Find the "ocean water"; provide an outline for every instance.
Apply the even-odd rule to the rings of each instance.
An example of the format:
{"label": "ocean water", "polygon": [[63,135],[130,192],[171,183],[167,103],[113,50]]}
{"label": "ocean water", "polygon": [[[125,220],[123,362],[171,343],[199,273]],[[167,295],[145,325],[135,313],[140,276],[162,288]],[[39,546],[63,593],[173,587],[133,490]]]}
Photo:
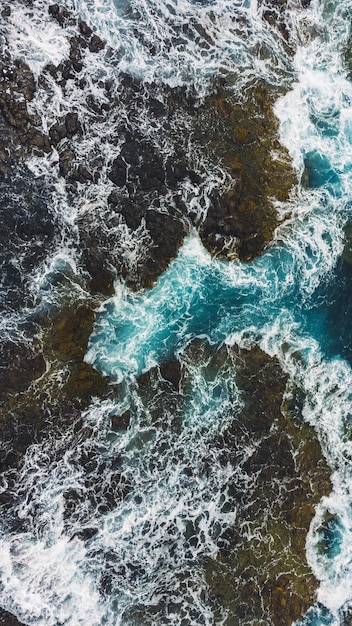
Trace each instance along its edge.
{"label": "ocean water", "polygon": [[[200,339],[215,352],[223,346],[257,347],[276,359],[292,384],[302,389],[301,419],[315,429],[331,473],[332,491],[317,504],[306,542],[306,558],[318,582],[317,601],[295,626],[344,626],[352,606],[352,332],[352,259],[348,225],[352,219],[352,84],[348,62],[352,9],[351,0],[314,0],[304,10],[298,2],[288,2],[287,19],[294,47],[288,51],[285,40],[262,17],[263,7],[254,0],[64,0],[63,5],[86,21],[107,44],[83,69],[87,90],[99,103],[106,97],[99,81],[109,81],[119,94],[125,75],[143,81],[145,92],[158,88],[185,88],[201,102],[219,77],[225,77],[236,95],[257,78],[266,81],[281,94],[275,105],[281,143],[289,150],[299,180],[288,201],[276,204],[284,218],[264,253],[250,262],[228,261],[212,257],[204,248],[196,230],[191,228],[177,255],[153,287],[134,292],[117,276],[112,297],[99,301],[94,327],[84,360],[109,378],[113,395],[104,400],[94,399],[83,413],[84,435],[71,426],[28,446],[12,487],[14,505],[2,516],[0,540],[0,604],[27,625],[44,626],[196,626],[258,624],[257,618],[247,621],[213,608],[205,579],[203,563],[218,556],[221,534],[236,527],[238,513],[229,496],[230,481],[246,482],[239,467],[221,461],[216,442],[244,405],[230,369],[224,364],[215,371],[190,357],[190,346]],[[63,91],[53,82],[37,92],[29,107],[42,117],[44,131],[61,115],[76,110],[84,133],[76,147],[77,159],[89,165],[97,143],[101,146],[101,184],[85,186],[72,198],[61,180],[57,153],[26,160],[26,174],[0,191],[8,206],[16,208],[25,227],[27,218],[20,181],[25,180],[42,224],[51,224],[38,230],[46,252],[32,260],[24,238],[14,241],[1,267],[1,334],[15,342],[28,337],[29,322],[37,324],[57,306],[64,288],[78,299],[86,296],[78,220],[96,220],[103,233],[104,211],[112,186],[106,172],[120,145],[109,140],[120,119],[130,116],[129,103],[118,101],[112,114],[92,123],[82,92],[73,82]],[[1,45],[28,64],[38,79],[47,63],[59,64],[69,53],[68,35],[77,34],[75,24],[62,29],[48,14],[46,0],[34,0],[33,6],[13,0],[11,17],[1,15]],[[134,233],[117,221],[107,225],[114,233],[113,243],[124,253],[124,265],[132,271],[144,257],[148,237],[142,223]],[[209,190],[221,185],[225,175],[215,163],[195,194],[190,180],[181,189],[190,214],[203,219],[209,205]],[[181,398],[161,385],[157,367],[178,360],[186,373],[187,391]],[[151,137],[167,155],[158,124],[145,109],[138,122],[144,137]],[[129,415],[126,425],[112,426],[116,417]],[[153,367],[145,389],[138,382]],[[5,493],[10,480],[5,471],[2,488]],[[266,613],[260,624],[272,623]],[[109,262],[114,264],[114,250],[109,251]]]}

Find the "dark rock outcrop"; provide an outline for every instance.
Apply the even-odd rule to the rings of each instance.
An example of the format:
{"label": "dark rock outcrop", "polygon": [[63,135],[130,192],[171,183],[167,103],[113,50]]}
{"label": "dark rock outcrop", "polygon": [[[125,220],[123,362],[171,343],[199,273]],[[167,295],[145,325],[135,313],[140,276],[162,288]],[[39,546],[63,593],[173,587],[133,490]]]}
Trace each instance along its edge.
{"label": "dark rock outcrop", "polygon": [[7,136],[8,134],[7,145],[0,143],[0,174],[8,171],[13,159],[22,159],[32,152],[39,155],[50,152],[50,143],[48,138],[42,131],[40,118],[29,113],[27,104],[33,99],[36,87],[33,75],[27,64],[20,60],[0,59],[0,124],[6,123],[8,127]]}
{"label": "dark rock outcrop", "polygon": [[[275,229],[278,225],[278,218],[273,203],[274,198],[281,201],[287,200],[291,189],[296,180],[287,150],[281,146],[278,140],[278,122],[273,112],[274,94],[264,85],[258,84],[249,90],[244,103],[234,103],[229,93],[222,89],[212,98],[209,113],[205,114],[207,126],[202,125],[205,140],[211,145],[213,150],[223,161],[228,170],[229,176],[228,189],[214,194],[213,202],[200,229],[201,238],[204,244],[211,252],[229,259],[238,257],[242,260],[249,260],[260,254],[273,238]],[[222,138],[217,145],[215,132]]]}
{"label": "dark rock outcrop", "polygon": [[[306,561],[305,545],[306,537],[314,512],[314,506],[331,488],[328,468],[323,457],[314,429],[282,411],[283,396],[288,379],[280,369],[278,362],[258,349],[235,351],[236,379],[244,405],[241,415],[223,435],[224,441],[234,441],[236,446],[253,446],[252,451],[241,464],[249,491],[242,495],[234,483],[232,491],[234,503],[240,498],[234,538],[228,538],[216,561],[208,562],[207,579],[213,594],[215,605],[219,602],[231,611],[227,625],[237,623],[248,624],[253,620],[263,620],[275,626],[288,626],[301,617],[314,602],[317,583]],[[245,529],[248,522],[250,529],[248,536]]]}
{"label": "dark rock outcrop", "polygon": [[24,626],[24,624],[17,619],[14,615],[7,611],[3,609],[0,609],[0,625],[3,626]]}
{"label": "dark rock outcrop", "polygon": [[[308,530],[315,511],[314,507],[322,497],[330,492],[330,471],[325,461],[314,429],[302,422],[295,396],[301,392],[292,388],[291,395],[286,393],[288,381],[277,360],[269,356],[256,347],[249,350],[222,347],[218,350],[199,340],[189,344],[184,365],[164,363],[138,377],[139,394],[153,421],[153,425],[179,432],[188,396],[194,393],[191,370],[197,366],[203,378],[210,385],[216,380],[228,381],[234,378],[243,404],[241,409],[235,400],[231,419],[226,414],[226,426],[209,444],[218,461],[224,467],[232,467],[223,500],[223,514],[234,513],[235,524],[230,523],[217,537],[218,557],[205,560],[205,574],[214,615],[228,615],[224,623],[228,626],[265,623],[274,626],[290,626],[293,621],[300,619],[315,600],[316,581],[306,561],[305,543]],[[205,458],[200,465],[204,472],[212,471]]]}
{"label": "dark rock outcrop", "polygon": [[35,271],[54,248],[57,239],[60,235],[61,224],[52,210],[52,192],[47,186],[44,180],[33,175],[25,165],[13,164],[7,173],[0,177],[0,216],[2,225],[0,235],[0,267],[2,277],[0,287],[0,311],[18,310],[33,303],[33,297],[30,290],[31,275]]}

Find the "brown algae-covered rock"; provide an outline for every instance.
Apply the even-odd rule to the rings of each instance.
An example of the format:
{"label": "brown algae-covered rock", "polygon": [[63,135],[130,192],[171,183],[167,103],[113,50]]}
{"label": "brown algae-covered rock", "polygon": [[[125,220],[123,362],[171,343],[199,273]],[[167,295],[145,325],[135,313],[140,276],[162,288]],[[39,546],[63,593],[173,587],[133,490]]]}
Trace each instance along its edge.
{"label": "brown algae-covered rock", "polygon": [[[242,406],[235,399],[231,407],[227,406],[223,427],[219,426],[219,433],[209,439],[209,445],[221,466],[229,468],[227,488],[224,494],[223,514],[231,520],[215,537],[218,553],[216,558],[206,558],[203,563],[210,601],[214,616],[220,616],[226,626],[289,626],[303,615],[314,602],[317,583],[306,560],[306,538],[315,510],[322,496],[330,493],[329,469],[325,461],[314,429],[303,422],[292,407],[298,405],[291,399],[298,390],[290,388],[286,374],[281,370],[278,360],[269,356],[257,347],[248,350],[224,346],[217,350],[203,340],[194,340],[188,347],[180,365],[175,362],[165,362],[143,374],[138,378],[139,395],[155,428],[170,429],[175,433],[182,432],[183,413],[189,397],[194,396],[194,367],[207,384],[213,385],[221,380],[230,389],[229,381],[235,380]],[[212,471],[205,458],[203,464],[204,472]]]}
{"label": "brown algae-covered rock", "polygon": [[[273,107],[277,95],[264,84],[258,83],[248,89],[242,102],[236,102],[233,96],[225,89],[219,89],[216,95],[211,98],[208,110],[208,125],[203,133],[210,148],[223,162],[229,175],[227,188],[223,193],[215,195],[205,220],[200,229],[201,238],[206,248],[212,253],[230,259],[238,257],[243,260],[249,260],[262,252],[264,248],[273,238],[275,229],[278,225],[278,216],[274,206],[274,200],[284,201],[288,199],[291,188],[296,182],[296,176],[292,167],[288,151],[278,142],[278,121],[274,114]],[[213,139],[208,129],[213,129]]]}
{"label": "brown algae-covered rock", "polygon": [[290,418],[281,411],[287,380],[276,359],[270,357],[257,348],[248,350],[235,350],[237,365],[236,381],[244,404],[241,414],[224,436],[225,440],[239,440],[249,451],[247,458],[240,466],[246,477],[248,492],[244,494],[233,484],[234,500],[241,503],[237,508],[236,533],[228,535],[225,549],[220,549],[217,560],[209,560],[206,577],[213,597],[214,606],[220,605],[228,611],[227,625],[264,624],[278,626],[288,626],[301,617],[314,602],[317,583],[306,561],[305,546],[306,537],[314,512],[314,507],[323,495],[330,492],[329,470],[322,456],[320,446],[313,428]]}
{"label": "brown algae-covered rock", "polygon": [[8,358],[8,365],[3,378],[5,384],[1,386],[0,409],[0,433],[2,440],[8,441],[8,450],[4,452],[4,459],[0,454],[0,463],[7,467],[18,460],[29,445],[47,435],[49,430],[51,434],[65,426],[72,425],[78,418],[81,410],[87,407],[94,397],[105,398],[110,392],[109,380],[83,361],[94,320],[94,310],[89,302],[76,306],[71,303],[62,306],[61,310],[47,322],[47,328],[41,341],[31,347],[20,345],[14,347],[10,344],[3,347]]}

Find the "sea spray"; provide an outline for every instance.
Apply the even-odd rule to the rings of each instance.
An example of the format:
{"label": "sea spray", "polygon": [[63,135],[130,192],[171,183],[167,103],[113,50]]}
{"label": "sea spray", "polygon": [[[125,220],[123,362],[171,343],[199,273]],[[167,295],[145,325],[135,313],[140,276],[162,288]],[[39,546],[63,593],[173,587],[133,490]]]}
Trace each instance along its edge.
{"label": "sea spray", "polygon": [[[332,471],[333,492],[319,503],[307,540],[309,562],[321,584],[317,598],[337,616],[341,605],[348,602],[349,464],[350,365],[340,357],[339,339],[327,335],[325,298],[316,298],[322,285],[328,286],[343,248],[343,225],[349,217],[349,111],[350,87],[342,61],[348,34],[348,1],[338,5],[313,2],[307,10],[292,6],[287,13],[291,44],[266,19],[262,5],[256,2],[224,3],[66,3],[67,9],[83,18],[107,44],[95,53],[88,49],[89,31],[73,17],[61,27],[38,1],[31,9],[17,2],[4,27],[11,55],[24,58],[42,85],[27,108],[41,117],[43,133],[51,133],[52,154],[33,157],[28,164],[33,174],[54,185],[54,212],[59,218],[63,235],[31,276],[36,324],[47,302],[50,315],[58,304],[63,284],[72,298],[100,307],[85,359],[110,377],[110,397],[87,405],[68,404],[71,419],[56,427],[55,395],[43,439],[28,446],[17,475],[7,475],[4,493],[10,488],[12,508],[5,510],[2,544],[2,603],[26,623],[38,624],[180,624],[275,623],[286,600],[285,580],[265,588],[265,613],[251,614],[234,592],[224,587],[215,598],[222,562],[237,576],[236,546],[248,540],[247,555],[255,545],[259,561],[269,526],[255,526],[250,497],[255,491],[262,441],[269,441],[277,420],[255,439],[243,416],[245,391],[235,384],[245,361],[268,390],[280,379],[275,407],[286,397],[295,405],[294,419],[314,426]],[[214,259],[204,250],[194,229],[205,219],[213,200],[212,190],[222,189],[229,179],[217,155],[213,160],[187,141],[194,111],[199,112],[220,71],[239,100],[243,88],[258,77],[288,94],[277,101],[281,140],[289,148],[302,183],[288,199],[276,203],[284,221],[264,254],[249,263]],[[136,293],[133,278],[156,247],[145,217],[180,212],[180,196],[185,205],[183,225],[171,254],[163,259],[165,274],[146,272],[145,283],[155,286]],[[116,189],[131,170],[133,185],[148,184],[136,167],[150,159],[154,189],[146,188],[137,229],[120,217],[125,194]],[[65,362],[63,369],[48,359],[47,371],[68,394],[71,347],[61,339],[50,348]],[[80,31],[88,33],[79,83],[71,67],[62,65]],[[282,460],[286,480],[272,476],[272,487],[285,502],[285,486],[300,480]],[[171,166],[166,178],[159,164],[179,151],[189,160],[183,172]],[[165,132],[165,105],[175,97],[180,110],[169,117],[172,141]],[[318,607],[310,623],[326,624],[326,611]],[[84,388],[86,371],[80,363],[74,384]],[[94,253],[102,245],[107,261],[102,270]],[[55,327],[77,329],[69,315]],[[280,442],[286,441],[291,422],[282,422]],[[127,122],[139,127],[139,134],[127,137]],[[161,187],[177,176],[174,193]],[[72,136],[57,140],[63,127],[72,129]],[[111,294],[115,279],[115,296],[101,305],[102,298]],[[137,146],[136,153],[126,151],[127,143]],[[126,205],[124,213],[131,220],[131,207]],[[251,428],[256,426],[256,413],[253,409]],[[23,315],[11,317],[15,327]],[[182,122],[180,143],[174,143]],[[307,600],[302,598],[301,611],[307,609]],[[312,580],[306,565],[305,580]],[[277,408],[274,419],[283,420]]]}

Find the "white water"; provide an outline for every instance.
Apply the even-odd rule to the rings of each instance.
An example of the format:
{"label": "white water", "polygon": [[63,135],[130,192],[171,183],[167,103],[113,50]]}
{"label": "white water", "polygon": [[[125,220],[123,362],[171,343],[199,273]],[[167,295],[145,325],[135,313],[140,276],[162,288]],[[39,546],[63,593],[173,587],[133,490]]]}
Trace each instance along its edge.
{"label": "white water", "polygon": [[[54,626],[164,624],[190,626],[221,624],[226,616],[213,616],[200,565],[202,558],[217,555],[217,529],[236,524],[236,510],[224,514],[223,505],[234,468],[220,465],[211,439],[226,425],[226,415],[241,405],[235,387],[224,374],[210,384],[200,369],[190,367],[193,393],[187,407],[164,409],[163,419],[156,417],[152,400],[145,407],[135,384],[136,375],[175,353],[185,360],[184,350],[190,340],[201,335],[216,343],[255,345],[278,357],[285,372],[307,393],[302,417],[316,428],[332,473],[333,492],[319,504],[307,541],[307,558],[319,582],[318,600],[331,611],[330,623],[338,626],[340,606],[352,601],[350,417],[352,378],[350,365],[337,354],[326,356],[324,328],[307,322],[306,310],[314,309],[314,292],[334,268],[343,246],[343,225],[350,216],[351,109],[352,87],[343,64],[343,51],[349,32],[350,0],[336,4],[314,1],[305,12],[293,6],[290,13],[299,46],[293,58],[287,55],[277,34],[261,18],[255,2],[172,3],[134,2],[116,5],[112,0],[96,2],[78,1],[66,4],[81,15],[113,49],[112,61],[103,52],[93,56],[85,74],[97,99],[105,97],[93,80],[100,74],[115,79],[118,92],[120,70],[158,84],[193,85],[201,96],[207,92],[214,76],[230,73],[238,90],[256,75],[276,84],[290,84],[290,91],[277,102],[281,139],[289,149],[298,172],[302,175],[306,156],[316,152],[328,160],[323,181],[312,190],[295,189],[289,204],[279,208],[292,216],[278,231],[275,242],[262,257],[249,265],[213,261],[203,249],[196,235],[190,235],[172,266],[152,291],[133,295],[123,284],[117,283],[115,297],[103,306],[86,358],[119,382],[128,383],[125,392],[112,403],[94,403],[83,417],[93,433],[84,440],[73,432],[29,448],[18,484],[18,518],[26,523],[26,531],[8,534],[5,526],[0,548],[1,604],[27,624]],[[16,5],[6,32],[12,54],[25,58],[37,76],[48,61],[57,64],[68,52],[67,33],[46,15],[46,3],[38,2],[32,11]],[[69,205],[62,189],[56,209],[69,226],[53,257],[38,270],[33,289],[41,291],[55,264],[65,259],[73,273],[80,273],[74,218],[102,213],[112,186],[105,173],[119,149],[106,141],[101,185]],[[78,148],[80,157],[88,163],[97,141],[108,135],[111,121],[89,124],[81,93],[73,87],[64,94],[53,85],[49,95],[42,91],[31,106],[41,112],[46,128],[59,115],[76,108],[87,133]],[[129,496],[116,502],[112,510],[103,513],[91,499],[86,482],[87,474],[94,484],[129,484]],[[340,518],[342,548],[331,556],[318,554],[319,528],[326,510]],[[144,228],[135,235],[117,222],[115,243],[126,248],[126,263],[134,268],[143,252]],[[131,408],[130,428],[118,433],[110,431],[111,416]],[[59,181],[54,160],[33,159],[31,169]],[[68,520],[64,518],[65,495],[72,489],[82,494],[78,507]],[[205,199],[209,185],[219,184],[221,173],[214,169],[202,189]],[[159,129],[141,118],[141,129],[156,140]],[[83,541],[75,532],[87,527],[99,529],[89,541]],[[99,592],[105,573],[113,573],[104,584],[113,588],[104,598]],[[88,471],[80,459],[84,451],[97,463]],[[192,212],[205,212],[188,190]],[[315,616],[307,618],[309,624],[327,624]],[[190,528],[198,541],[189,549]],[[214,402],[214,388],[220,386],[221,394]],[[210,474],[204,474],[204,465],[212,466]],[[237,482],[245,481],[238,468]],[[199,23],[208,36],[199,35]],[[186,24],[191,34],[181,34]],[[153,399],[160,411],[160,399]]]}

